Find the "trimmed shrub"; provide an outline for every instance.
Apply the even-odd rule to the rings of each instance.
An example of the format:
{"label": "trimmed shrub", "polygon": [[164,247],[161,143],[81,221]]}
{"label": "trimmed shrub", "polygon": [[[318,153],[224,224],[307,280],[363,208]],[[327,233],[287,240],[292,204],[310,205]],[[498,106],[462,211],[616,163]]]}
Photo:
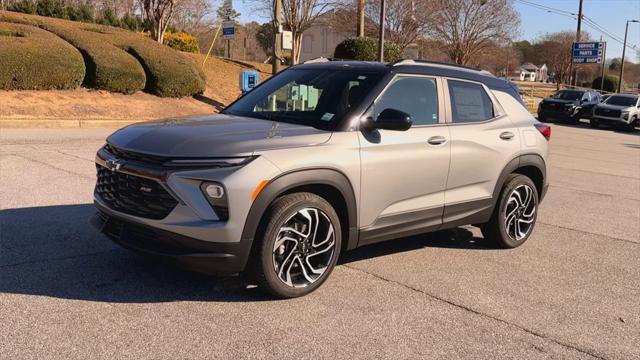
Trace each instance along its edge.
{"label": "trimmed shrub", "polygon": [[200,52],[198,41],[194,36],[188,33],[184,32],[166,32],[164,36],[163,43],[168,46],[174,49],[185,52],[196,53]]}
{"label": "trimmed shrub", "polygon": [[75,48],[56,36],[41,29],[26,25],[0,22],[0,75],[0,89],[11,90],[70,89],[77,88],[81,84],[85,74],[85,68],[81,54]]}
{"label": "trimmed shrub", "polygon": [[145,71],[139,62],[133,57],[112,44],[106,38],[114,35],[122,31],[117,29],[85,24],[80,27],[70,26],[66,22],[58,21],[49,21],[48,23],[41,25],[42,28],[56,34],[80,50],[85,61],[86,67],[86,75],[83,86],[128,94],[144,89],[146,81]]}
{"label": "trimmed shrub", "polygon": [[[601,89],[602,77],[598,77],[594,79],[591,85],[593,89],[603,90],[609,92],[613,92],[617,91],[619,80],[619,76],[609,75],[605,75],[604,80],[603,89]],[[625,87],[623,82],[623,88]]]}
{"label": "trimmed shrub", "polygon": [[[369,61],[377,61],[378,40],[370,37],[359,37],[357,38],[350,38],[346,39],[339,44],[337,46],[334,53],[335,58],[343,59]],[[385,40],[384,51],[384,60],[388,62],[392,62],[400,60],[403,58],[403,50],[396,44]]]}
{"label": "trimmed shrub", "polygon": [[59,36],[80,50],[85,60],[87,71],[85,86],[119,92],[130,93],[143,88],[147,91],[165,97],[180,97],[203,93],[206,85],[204,71],[192,56],[174,50],[136,33],[116,28],[94,24],[76,23],[71,21],[0,11],[0,21],[34,24]]}
{"label": "trimmed shrub", "polygon": [[144,68],[147,76],[147,83],[146,90],[162,97],[182,97],[203,93],[206,85],[204,72],[200,64],[193,58],[185,54],[175,51],[152,40],[134,33],[126,33],[113,38],[114,44],[125,50],[137,58]]}

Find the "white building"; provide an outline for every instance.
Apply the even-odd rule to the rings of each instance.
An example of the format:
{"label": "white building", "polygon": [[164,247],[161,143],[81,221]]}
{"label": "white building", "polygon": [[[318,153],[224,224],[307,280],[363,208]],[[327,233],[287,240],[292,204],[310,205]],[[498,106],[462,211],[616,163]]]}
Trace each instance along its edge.
{"label": "white building", "polygon": [[523,63],[516,71],[516,79],[519,79],[520,81],[539,82],[547,82],[549,78],[548,73],[548,69],[545,63],[539,67],[531,63]]}

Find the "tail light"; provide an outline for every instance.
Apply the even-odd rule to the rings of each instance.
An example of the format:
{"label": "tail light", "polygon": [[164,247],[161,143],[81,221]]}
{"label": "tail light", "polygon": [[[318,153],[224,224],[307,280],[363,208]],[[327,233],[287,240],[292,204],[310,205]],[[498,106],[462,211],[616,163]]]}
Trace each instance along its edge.
{"label": "tail light", "polygon": [[541,123],[537,123],[534,125],[539,132],[544,136],[547,141],[550,140],[551,134],[551,127],[547,125]]}

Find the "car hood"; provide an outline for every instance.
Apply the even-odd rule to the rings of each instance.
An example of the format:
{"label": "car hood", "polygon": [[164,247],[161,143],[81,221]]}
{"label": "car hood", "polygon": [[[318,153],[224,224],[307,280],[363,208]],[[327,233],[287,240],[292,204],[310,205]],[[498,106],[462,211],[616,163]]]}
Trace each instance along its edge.
{"label": "car hood", "polygon": [[597,105],[598,108],[603,109],[616,110],[625,111],[629,111],[633,109],[633,107],[617,105],[605,104],[606,103],[601,103]]}
{"label": "car hood", "polygon": [[575,100],[566,100],[550,98],[546,98],[542,101],[546,104],[569,104],[578,105],[579,103],[579,101]]}
{"label": "car hood", "polygon": [[218,114],[212,115],[169,119],[133,124],[117,131],[106,139],[109,144],[121,149],[140,153],[172,157],[214,157],[245,156],[261,151],[297,147],[313,146],[328,141],[332,133],[307,126],[236,116]]}

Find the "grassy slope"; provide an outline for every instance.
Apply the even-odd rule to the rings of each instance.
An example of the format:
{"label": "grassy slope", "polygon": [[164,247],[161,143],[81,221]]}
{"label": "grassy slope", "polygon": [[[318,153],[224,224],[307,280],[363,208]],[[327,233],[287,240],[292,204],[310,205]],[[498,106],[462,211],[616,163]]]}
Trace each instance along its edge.
{"label": "grassy slope", "polygon": [[[83,89],[62,91],[0,91],[0,120],[22,119],[26,120],[39,119],[102,119],[106,120],[119,119],[137,121],[176,116],[203,114],[216,112],[239,96],[238,79],[241,71],[259,69],[261,81],[269,76],[270,65],[212,57],[206,62],[207,87],[203,97],[175,99],[163,98],[140,92],[130,95]],[[191,55],[202,64],[203,55]]]}

